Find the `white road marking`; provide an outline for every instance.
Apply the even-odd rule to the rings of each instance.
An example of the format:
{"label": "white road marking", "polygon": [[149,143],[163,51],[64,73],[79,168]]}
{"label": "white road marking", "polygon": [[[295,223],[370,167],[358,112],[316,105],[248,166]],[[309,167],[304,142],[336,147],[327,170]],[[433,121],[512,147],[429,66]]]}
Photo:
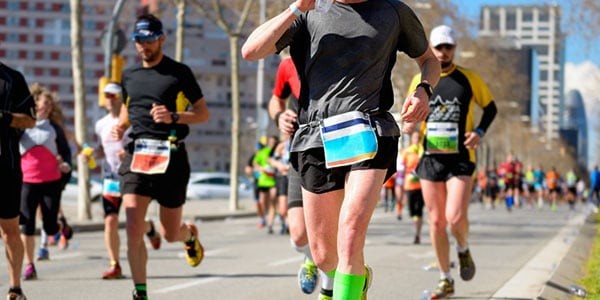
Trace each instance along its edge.
{"label": "white road marking", "polygon": [[296,257],[285,259],[284,260],[274,261],[268,264],[268,266],[273,267],[284,265],[297,262],[303,261],[304,257],[305,256],[296,256]]}
{"label": "white road marking", "polygon": [[226,278],[227,277],[218,276],[216,277],[205,278],[201,279],[192,281],[185,283],[180,284],[161,289],[155,292],[155,293],[160,294],[162,294],[171,292],[184,289],[203,284],[205,284],[213,282],[222,280]]}

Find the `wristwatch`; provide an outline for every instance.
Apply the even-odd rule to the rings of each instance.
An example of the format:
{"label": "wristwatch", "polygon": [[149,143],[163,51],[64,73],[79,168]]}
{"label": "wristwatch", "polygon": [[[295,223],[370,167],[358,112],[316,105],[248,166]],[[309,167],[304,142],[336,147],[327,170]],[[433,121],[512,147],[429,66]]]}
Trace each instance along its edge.
{"label": "wristwatch", "polygon": [[172,124],[176,124],[178,122],[179,118],[179,114],[175,112],[172,112],[171,115],[172,120]]}
{"label": "wristwatch", "polygon": [[427,82],[423,81],[424,82],[420,82],[416,87],[417,88],[422,87],[425,91],[427,94],[429,98],[433,95],[433,89],[431,85]]}

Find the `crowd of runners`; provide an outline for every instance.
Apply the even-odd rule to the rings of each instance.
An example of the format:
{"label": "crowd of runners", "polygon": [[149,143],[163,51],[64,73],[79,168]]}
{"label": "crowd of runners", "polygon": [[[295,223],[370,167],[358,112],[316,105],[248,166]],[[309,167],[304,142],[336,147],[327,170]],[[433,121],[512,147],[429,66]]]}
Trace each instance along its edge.
{"label": "crowd of runners", "polygon": [[[598,168],[593,169],[589,182],[572,169],[561,175],[553,166],[525,166],[511,153],[499,166],[486,166],[476,171],[475,150],[497,116],[496,101],[482,78],[474,71],[453,63],[458,43],[452,28],[445,25],[435,26],[428,37],[417,15],[401,1],[336,0],[331,7],[315,10],[315,0],[296,0],[286,9],[254,30],[242,46],[243,59],[254,60],[276,53],[287,53],[279,67],[268,111],[281,134],[265,138],[246,166],[246,173],[255,179],[258,226],[273,235],[279,222],[279,233],[290,237],[292,248],[305,256],[297,274],[301,292],[311,295],[319,285],[318,300],[366,300],[374,271],[365,261],[364,246],[370,219],[382,198],[384,208],[402,221],[405,207],[414,223],[414,244],[421,244],[424,217],[429,225],[429,237],[441,272],[430,299],[443,299],[455,294],[455,280],[451,271],[450,245],[455,244],[459,265],[459,277],[467,282],[476,276],[475,254],[470,249],[468,211],[474,193],[491,209],[503,202],[508,210],[521,207],[547,207],[555,211],[559,203],[597,202],[600,189]],[[94,126],[98,141],[94,158],[102,158],[103,195],[102,200],[105,216],[105,240],[110,268],[98,278],[122,279],[117,222],[121,205],[126,211],[127,254],[135,300],[148,300],[146,238],[153,249],[159,249],[162,241],[181,243],[189,266],[197,267],[205,257],[197,225],[181,221],[190,169],[184,141],[190,130],[189,124],[206,122],[210,116],[202,90],[189,67],[162,54],[166,37],[161,21],[151,14],[138,17],[131,37],[142,61],[125,69],[121,82],[112,82],[103,89],[107,114]],[[37,279],[34,261],[36,219],[42,219],[42,236],[37,261],[51,257],[46,246],[54,240],[66,248],[73,231],[60,210],[60,194],[73,168],[63,121],[54,94],[40,87],[29,89],[21,73],[0,64],[0,106],[1,158],[0,179],[7,184],[5,208],[0,213],[0,225],[6,250],[10,280],[7,300],[25,300],[20,281]],[[400,127],[389,111],[394,103],[391,73],[398,52],[404,52],[421,70],[411,80],[401,111]],[[159,226],[145,218],[151,200],[160,203]],[[410,145],[400,149],[401,132],[410,137]],[[481,109],[480,120],[475,120],[474,109]],[[81,146],[75,146],[72,152],[81,153]]]}

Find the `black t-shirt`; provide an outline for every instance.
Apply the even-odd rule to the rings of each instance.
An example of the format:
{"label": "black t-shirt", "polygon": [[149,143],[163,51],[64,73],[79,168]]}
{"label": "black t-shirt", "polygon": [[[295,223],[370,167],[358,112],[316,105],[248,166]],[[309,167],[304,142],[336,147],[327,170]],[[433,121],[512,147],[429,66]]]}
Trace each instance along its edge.
{"label": "black t-shirt", "polygon": [[[35,103],[31,95],[26,81],[21,73],[0,63],[0,110],[18,113],[28,114],[35,118]],[[24,130],[12,128],[8,127],[0,127],[0,168],[20,169],[19,140]]]}
{"label": "black t-shirt", "polygon": [[180,140],[186,137],[189,132],[189,127],[184,124],[173,124],[155,123],[150,113],[153,103],[165,105],[169,111],[173,112],[177,110],[177,97],[181,92],[189,102],[193,104],[203,97],[201,89],[189,67],[173,60],[165,55],[161,62],[152,68],[145,68],[140,64],[128,68],[124,71],[122,80],[123,94],[128,110],[131,127],[130,137],[133,139],[140,138],[166,139],[170,134],[171,130],[176,130],[176,136]]}

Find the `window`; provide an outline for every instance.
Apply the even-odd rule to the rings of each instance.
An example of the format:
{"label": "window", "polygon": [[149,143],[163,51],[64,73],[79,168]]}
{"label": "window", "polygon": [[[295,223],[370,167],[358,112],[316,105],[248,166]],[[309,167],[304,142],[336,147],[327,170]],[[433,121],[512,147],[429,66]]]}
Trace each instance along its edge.
{"label": "window", "polygon": [[514,11],[510,10],[512,11],[507,11],[506,16],[506,29],[509,30],[516,30],[517,26],[516,19],[516,11]]}
{"label": "window", "polygon": [[522,15],[522,19],[523,21],[528,22],[533,21],[533,12],[531,11],[523,11]]}
{"label": "window", "polygon": [[500,18],[498,11],[491,11],[490,18],[490,30],[497,31],[499,30]]}
{"label": "window", "polygon": [[540,11],[539,14],[539,21],[541,22],[545,22],[549,21],[550,16],[548,11]]}

